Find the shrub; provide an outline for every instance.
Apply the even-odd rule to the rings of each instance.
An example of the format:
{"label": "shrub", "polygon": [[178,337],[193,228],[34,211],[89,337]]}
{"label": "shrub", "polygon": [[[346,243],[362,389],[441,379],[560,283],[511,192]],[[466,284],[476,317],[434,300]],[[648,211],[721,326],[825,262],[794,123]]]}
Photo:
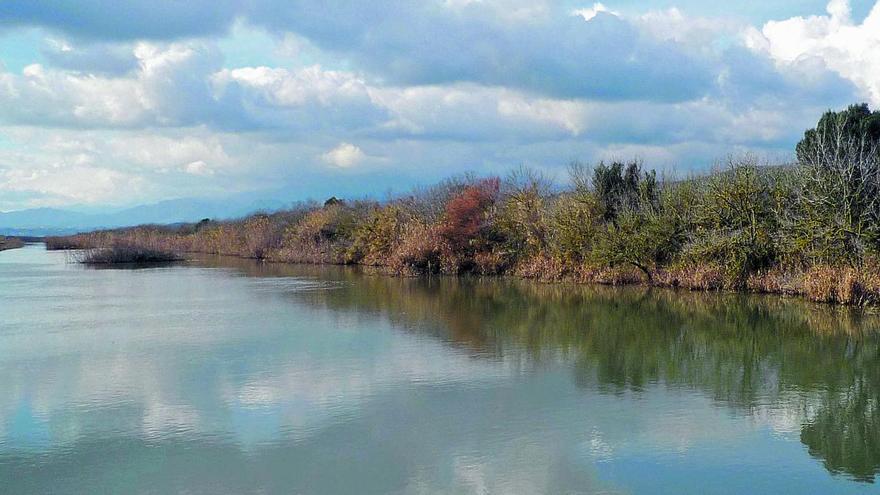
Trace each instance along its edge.
{"label": "shrub", "polygon": [[499,244],[503,245],[503,255],[511,261],[517,257],[525,259],[536,255],[546,249],[548,226],[547,218],[548,212],[547,204],[550,188],[550,182],[538,173],[532,170],[521,168],[509,175],[504,182],[502,195],[496,218],[496,231],[499,236]]}
{"label": "shrub", "polygon": [[61,250],[82,249],[88,247],[81,236],[51,236],[44,239],[47,250]]}
{"label": "shrub", "polygon": [[23,241],[17,238],[0,236],[0,250],[12,249],[21,247],[25,244]]}
{"label": "shrub", "polygon": [[863,105],[825,114],[797,147],[798,164],[768,169],[749,156],[728,160],[728,166],[707,176],[659,182],[655,171],[643,169],[640,161],[600,163],[593,168],[571,164],[569,190],[554,191],[546,179],[534,171],[519,169],[504,180],[461,175],[387,203],[342,201],[334,197],[322,203],[301,204],[288,211],[220,222],[208,220],[176,227],[147,226],[90,233],[46,240],[49,248],[104,248],[115,242],[173,252],[197,251],[290,262],[383,264],[398,273],[514,273],[527,277],[615,283],[647,282],[707,290],[736,289],[804,294],[813,300],[860,304],[879,301],[880,273],[871,260],[880,258],[880,115]]}
{"label": "shrub", "polygon": [[243,249],[240,255],[244,257],[249,257],[258,259],[262,259],[268,254],[268,250],[276,245],[276,237],[275,233],[271,227],[269,216],[264,214],[257,214],[245,220],[242,225],[242,233]]}
{"label": "shrub", "polygon": [[850,158],[854,147],[868,151],[877,152],[880,144],[880,111],[871,111],[866,103],[852,105],[840,112],[828,111],[823,114],[815,127],[805,131],[803,139],[796,145],[796,153],[798,160],[801,164],[841,161]]}
{"label": "shrub", "polygon": [[166,263],[170,262],[181,261],[182,257],[171,251],[164,250],[122,243],[117,243],[112,246],[103,248],[94,248],[83,253],[79,259],[80,263],[93,265],[102,264],[133,264]]}
{"label": "shrub", "polygon": [[747,157],[740,160],[731,160],[726,170],[714,174],[706,180],[702,193],[693,194],[696,208],[688,226],[689,239],[680,257],[688,263],[705,263],[718,266],[724,278],[724,285],[732,287],[744,287],[750,274],[772,265],[776,259],[774,240],[772,234],[779,228],[779,220],[775,214],[774,177],[759,168],[753,158]]}
{"label": "shrub", "polygon": [[558,195],[552,206],[549,219],[548,248],[551,255],[569,264],[579,264],[589,257],[597,231],[602,226],[603,210],[597,195],[589,188],[589,178],[585,168],[580,163],[572,163],[569,168],[570,181],[573,187],[572,191]]}
{"label": "shrub", "polygon": [[399,205],[393,204],[387,206],[374,208],[359,225],[355,228],[352,243],[347,252],[347,262],[361,263],[369,265],[381,265],[386,263],[394,248],[401,238],[403,229],[407,220],[403,210]]}
{"label": "shrub", "polygon": [[342,201],[338,201],[323,207],[308,211],[296,224],[286,226],[280,242],[281,246],[271,258],[280,261],[319,263],[346,263],[346,255],[350,248],[357,228],[367,216],[365,212],[374,207],[373,203],[357,203],[350,205]]}
{"label": "shrub", "polygon": [[406,226],[400,241],[391,254],[389,265],[395,272],[405,274],[428,273],[440,273],[442,260],[444,253],[449,256],[449,248],[445,239],[441,234],[437,226],[430,226],[418,222],[414,222]]}
{"label": "shrub", "polygon": [[867,270],[861,271],[849,266],[815,265],[809,268],[803,276],[802,288],[806,296],[813,301],[857,305],[876,304],[880,293],[880,278],[875,270]]}
{"label": "shrub", "polygon": [[495,178],[489,178],[467,187],[447,202],[443,219],[440,225],[440,233],[450,244],[453,250],[465,251],[473,247],[474,242],[485,232],[489,225],[489,208],[493,206],[499,190],[499,180]]}
{"label": "shrub", "polygon": [[476,253],[490,250],[490,233],[492,212],[499,190],[499,178],[488,178],[467,187],[458,194],[452,197],[446,205],[445,212],[437,233],[444,239],[444,255],[441,260],[441,269],[447,273],[457,273],[471,269],[474,265],[474,257]]}
{"label": "shrub", "polygon": [[681,241],[677,226],[656,212],[651,211],[643,212],[627,209],[617,213],[616,221],[605,225],[596,231],[596,242],[593,251],[594,261],[607,265],[612,268],[622,265],[630,265],[641,271],[649,282],[653,282],[653,272],[659,264],[669,260],[679,249]]}

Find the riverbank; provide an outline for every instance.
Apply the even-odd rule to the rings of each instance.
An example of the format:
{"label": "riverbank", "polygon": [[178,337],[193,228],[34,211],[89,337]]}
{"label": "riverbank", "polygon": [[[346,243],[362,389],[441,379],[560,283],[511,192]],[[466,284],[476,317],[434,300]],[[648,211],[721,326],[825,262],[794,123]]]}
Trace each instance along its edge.
{"label": "riverbank", "polygon": [[750,157],[733,158],[707,175],[666,180],[637,161],[570,165],[568,187],[563,188],[534,170],[518,169],[504,178],[461,176],[384,201],[327,199],[324,203],[302,202],[282,211],[255,214],[238,220],[220,221],[208,219],[186,225],[134,227],[46,239],[48,249],[105,249],[117,244],[172,253],[191,252],[237,256],[284,263],[345,264],[372,266],[395,275],[505,275],[545,281],[565,280],[612,285],[636,284],[710,291],[733,291],[797,295],[818,302],[863,306],[880,306],[880,152],[880,137],[851,124],[880,117],[858,104],[841,113],[828,112],[797,146],[798,163],[770,166]]}
{"label": "riverbank", "polygon": [[[875,266],[858,269],[848,266],[816,265],[800,269],[779,267],[750,274],[744,285],[735,287],[725,283],[723,271],[716,265],[655,268],[650,279],[640,269],[629,266],[592,266],[587,264],[573,265],[548,257],[536,256],[506,270],[488,273],[464,272],[460,275],[491,277],[508,277],[547,283],[569,283],[614,286],[651,286],[709,292],[735,292],[792,296],[801,297],[813,302],[861,306],[877,306],[880,299],[880,271]],[[160,235],[155,226],[108,232],[97,232],[61,238],[46,239],[49,250],[86,249],[97,249],[120,242],[143,246],[147,249],[160,249],[170,252],[230,256],[245,259],[255,259],[274,264],[352,265],[367,267],[383,275],[411,277],[428,276],[431,272],[403,268],[380,262],[354,261],[331,249],[322,249],[316,246],[311,250],[297,252],[288,247],[263,249],[260,256],[222,249],[192,249],[199,244],[187,238],[167,233]]]}
{"label": "riverbank", "polygon": [[13,237],[6,237],[0,236],[0,251],[18,248],[22,247],[25,243],[20,239]]}

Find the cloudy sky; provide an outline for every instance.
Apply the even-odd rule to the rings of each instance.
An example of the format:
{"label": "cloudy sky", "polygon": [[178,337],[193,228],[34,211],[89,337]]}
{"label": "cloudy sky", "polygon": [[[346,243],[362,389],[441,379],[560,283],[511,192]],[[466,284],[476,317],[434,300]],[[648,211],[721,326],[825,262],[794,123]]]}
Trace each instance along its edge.
{"label": "cloudy sky", "polygon": [[464,171],[501,174],[524,163],[562,178],[568,161],[639,157],[649,166],[681,174],[704,169],[729,154],[749,150],[772,159],[787,159],[803,130],[815,122],[823,110],[862,100],[880,107],[880,3],[873,0],[707,2],[700,0],[608,0],[602,3],[542,0],[250,0],[129,0],[123,3],[94,0],[4,0],[0,5],[0,211],[42,206],[127,205],[180,197],[215,197],[249,191],[289,190],[293,196],[323,197],[332,192],[382,195]]}

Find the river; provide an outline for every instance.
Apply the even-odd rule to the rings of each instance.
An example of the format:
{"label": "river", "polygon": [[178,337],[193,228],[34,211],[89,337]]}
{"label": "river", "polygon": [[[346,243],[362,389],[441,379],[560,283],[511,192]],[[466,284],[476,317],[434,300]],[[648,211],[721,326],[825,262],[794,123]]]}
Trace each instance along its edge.
{"label": "river", "polygon": [[190,494],[581,493],[590,494],[879,493],[880,455],[880,326],[874,316],[774,297],[543,284],[511,280],[385,277],[350,268],[280,265],[206,256],[176,266],[96,269],[70,263],[67,255],[32,244],[0,255],[0,494],[186,493]]}

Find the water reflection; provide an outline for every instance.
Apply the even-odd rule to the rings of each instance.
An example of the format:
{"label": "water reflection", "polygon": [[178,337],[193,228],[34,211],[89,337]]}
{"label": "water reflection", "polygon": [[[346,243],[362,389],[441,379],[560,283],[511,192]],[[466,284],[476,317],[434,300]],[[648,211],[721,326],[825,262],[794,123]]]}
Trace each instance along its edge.
{"label": "water reflection", "polygon": [[570,359],[576,363],[574,380],[579,386],[611,393],[638,392],[653,384],[697,389],[738,412],[758,416],[772,415],[777,428],[799,428],[801,441],[832,473],[845,473],[860,481],[873,482],[880,469],[880,354],[876,316],[856,310],[815,305],[797,300],[752,295],[710,294],[638,288],[608,288],[493,280],[436,278],[429,280],[366,276],[353,270],[330,267],[298,267],[238,262],[238,268],[250,276],[277,277],[305,275],[353,283],[338,291],[291,295],[298,300],[337,311],[380,313],[402,327],[429,331],[455,345],[469,349],[476,355],[539,362]]}
{"label": "water reflection", "polygon": [[0,486],[11,493],[616,493],[748,492],[869,493],[880,465],[877,410],[880,373],[875,317],[775,298],[533,284],[514,281],[386,278],[343,268],[262,264],[245,260],[208,258],[182,266],[135,270],[92,270],[64,263],[64,259],[36,248],[0,253],[0,474]]}

